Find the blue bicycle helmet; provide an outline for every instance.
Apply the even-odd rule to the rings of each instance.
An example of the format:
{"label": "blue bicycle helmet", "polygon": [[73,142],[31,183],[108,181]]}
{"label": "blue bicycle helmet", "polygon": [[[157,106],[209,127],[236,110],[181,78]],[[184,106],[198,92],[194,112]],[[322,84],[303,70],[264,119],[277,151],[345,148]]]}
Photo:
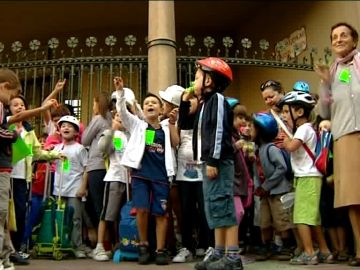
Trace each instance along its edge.
{"label": "blue bicycle helmet", "polygon": [[236,105],[240,104],[239,100],[235,98],[231,97],[227,97],[225,98],[228,103],[233,111],[233,109],[234,109]]}
{"label": "blue bicycle helmet", "polygon": [[261,129],[261,132],[267,134],[267,135],[271,141],[273,139],[277,136],[278,132],[278,125],[275,119],[271,114],[267,113],[257,113],[253,115],[253,120],[256,125]]}
{"label": "blue bicycle helmet", "polygon": [[305,81],[299,81],[295,82],[295,83],[293,87],[293,91],[299,91],[307,93],[310,93],[310,88],[309,84]]}

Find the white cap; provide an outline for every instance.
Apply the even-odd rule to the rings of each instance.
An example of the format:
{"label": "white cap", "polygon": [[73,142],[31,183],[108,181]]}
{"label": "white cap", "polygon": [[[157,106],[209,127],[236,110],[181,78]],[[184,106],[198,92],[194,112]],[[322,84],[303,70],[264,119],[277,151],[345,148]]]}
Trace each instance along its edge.
{"label": "white cap", "polygon": [[176,106],[180,106],[181,98],[181,96],[185,89],[182,87],[178,85],[171,85],[163,91],[159,91],[159,94],[162,99]]}
{"label": "white cap", "polygon": [[70,123],[76,126],[78,131],[80,130],[80,123],[78,119],[73,116],[69,115],[68,115],[61,117],[59,121],[57,123],[59,127],[62,124],[60,123],[66,122]]}
{"label": "white cap", "polygon": [[[131,105],[133,105],[135,101],[135,97],[134,92],[129,88],[125,88],[124,86],[123,90],[124,92],[124,96],[126,100],[126,102],[130,104]],[[117,95],[117,91],[116,90],[114,91],[113,92],[111,96],[111,100],[116,100]]]}

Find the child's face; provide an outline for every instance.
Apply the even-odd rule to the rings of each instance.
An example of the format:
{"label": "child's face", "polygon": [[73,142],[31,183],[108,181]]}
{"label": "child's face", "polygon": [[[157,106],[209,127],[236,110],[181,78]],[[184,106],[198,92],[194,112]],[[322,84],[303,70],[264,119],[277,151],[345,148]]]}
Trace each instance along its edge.
{"label": "child's face", "polygon": [[241,131],[242,135],[249,137],[251,136],[252,123],[249,121],[245,121],[245,125],[242,127]]}
{"label": "child's face", "polygon": [[238,130],[242,127],[245,126],[246,123],[245,118],[243,115],[235,115],[234,118],[233,123],[233,127],[237,130]]}
{"label": "child's face", "polygon": [[[198,68],[195,75],[194,86],[195,90],[194,92],[196,96],[201,97],[202,93],[203,85],[203,79],[205,75],[205,81],[204,83],[206,88],[210,87],[212,83],[211,77],[207,74],[203,72],[200,68]],[[207,90],[209,90],[208,88]]]}
{"label": "child's face", "polygon": [[23,112],[25,110],[25,106],[24,101],[20,98],[14,98],[9,102],[10,110],[11,114],[14,115],[18,113]]}
{"label": "child's face", "polygon": [[124,129],[122,123],[120,116],[119,112],[118,114],[117,112],[112,120],[112,126],[113,130],[122,130]]}
{"label": "child's face", "polygon": [[78,133],[73,124],[66,122],[62,122],[60,127],[60,131],[61,135],[64,140],[69,141],[74,140]]}
{"label": "child's face", "polygon": [[42,149],[44,149],[45,144],[46,140],[44,137],[40,137],[39,139],[39,143],[40,143]]}
{"label": "child's face", "polygon": [[163,114],[165,117],[169,117],[170,112],[176,107],[172,104],[164,100],[163,101],[164,103]]}
{"label": "child's face", "polygon": [[258,133],[258,131],[252,122],[250,125],[250,130],[251,140],[254,141],[255,141]]}
{"label": "child's face", "polygon": [[143,103],[143,112],[146,119],[157,119],[162,112],[162,105],[159,100],[156,97],[150,96],[146,98]]}
{"label": "child's face", "polygon": [[94,99],[93,104],[93,111],[94,115],[100,114],[99,113],[99,108],[98,104]]}
{"label": "child's face", "polygon": [[[288,105],[284,105],[282,109],[282,114],[281,112],[282,118],[287,124],[290,128],[293,128],[294,125],[290,114],[290,107]],[[292,111],[293,113],[295,112],[293,111]]]}

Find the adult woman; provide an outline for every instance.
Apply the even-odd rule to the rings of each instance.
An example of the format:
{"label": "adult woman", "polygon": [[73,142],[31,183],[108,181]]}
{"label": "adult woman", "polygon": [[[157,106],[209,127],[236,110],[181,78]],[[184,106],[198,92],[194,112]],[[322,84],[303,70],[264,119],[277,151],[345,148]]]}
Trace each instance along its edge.
{"label": "adult woman", "polygon": [[336,58],[330,69],[322,65],[318,65],[314,68],[321,80],[319,110],[320,115],[326,119],[331,119],[332,123],[332,131],[334,138],[334,167],[335,197],[334,204],[336,208],[343,207],[348,207],[350,220],[354,235],[354,240],[356,256],[348,263],[353,266],[360,266],[360,186],[359,182],[360,172],[360,157],[359,153],[360,149],[360,111],[359,107],[360,103],[360,54],[356,49],[358,38],[358,33],[352,26],[346,23],[338,23],[331,28],[331,33],[330,37],[332,50]]}

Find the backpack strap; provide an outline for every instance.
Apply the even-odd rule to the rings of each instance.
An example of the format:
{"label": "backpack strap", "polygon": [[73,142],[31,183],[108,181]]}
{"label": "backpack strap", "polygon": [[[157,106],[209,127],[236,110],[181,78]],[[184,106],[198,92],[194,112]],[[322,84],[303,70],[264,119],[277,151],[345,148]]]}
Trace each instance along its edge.
{"label": "backpack strap", "polygon": [[315,161],[315,156],[314,154],[304,142],[302,145],[304,149],[313,161],[314,163]]}

